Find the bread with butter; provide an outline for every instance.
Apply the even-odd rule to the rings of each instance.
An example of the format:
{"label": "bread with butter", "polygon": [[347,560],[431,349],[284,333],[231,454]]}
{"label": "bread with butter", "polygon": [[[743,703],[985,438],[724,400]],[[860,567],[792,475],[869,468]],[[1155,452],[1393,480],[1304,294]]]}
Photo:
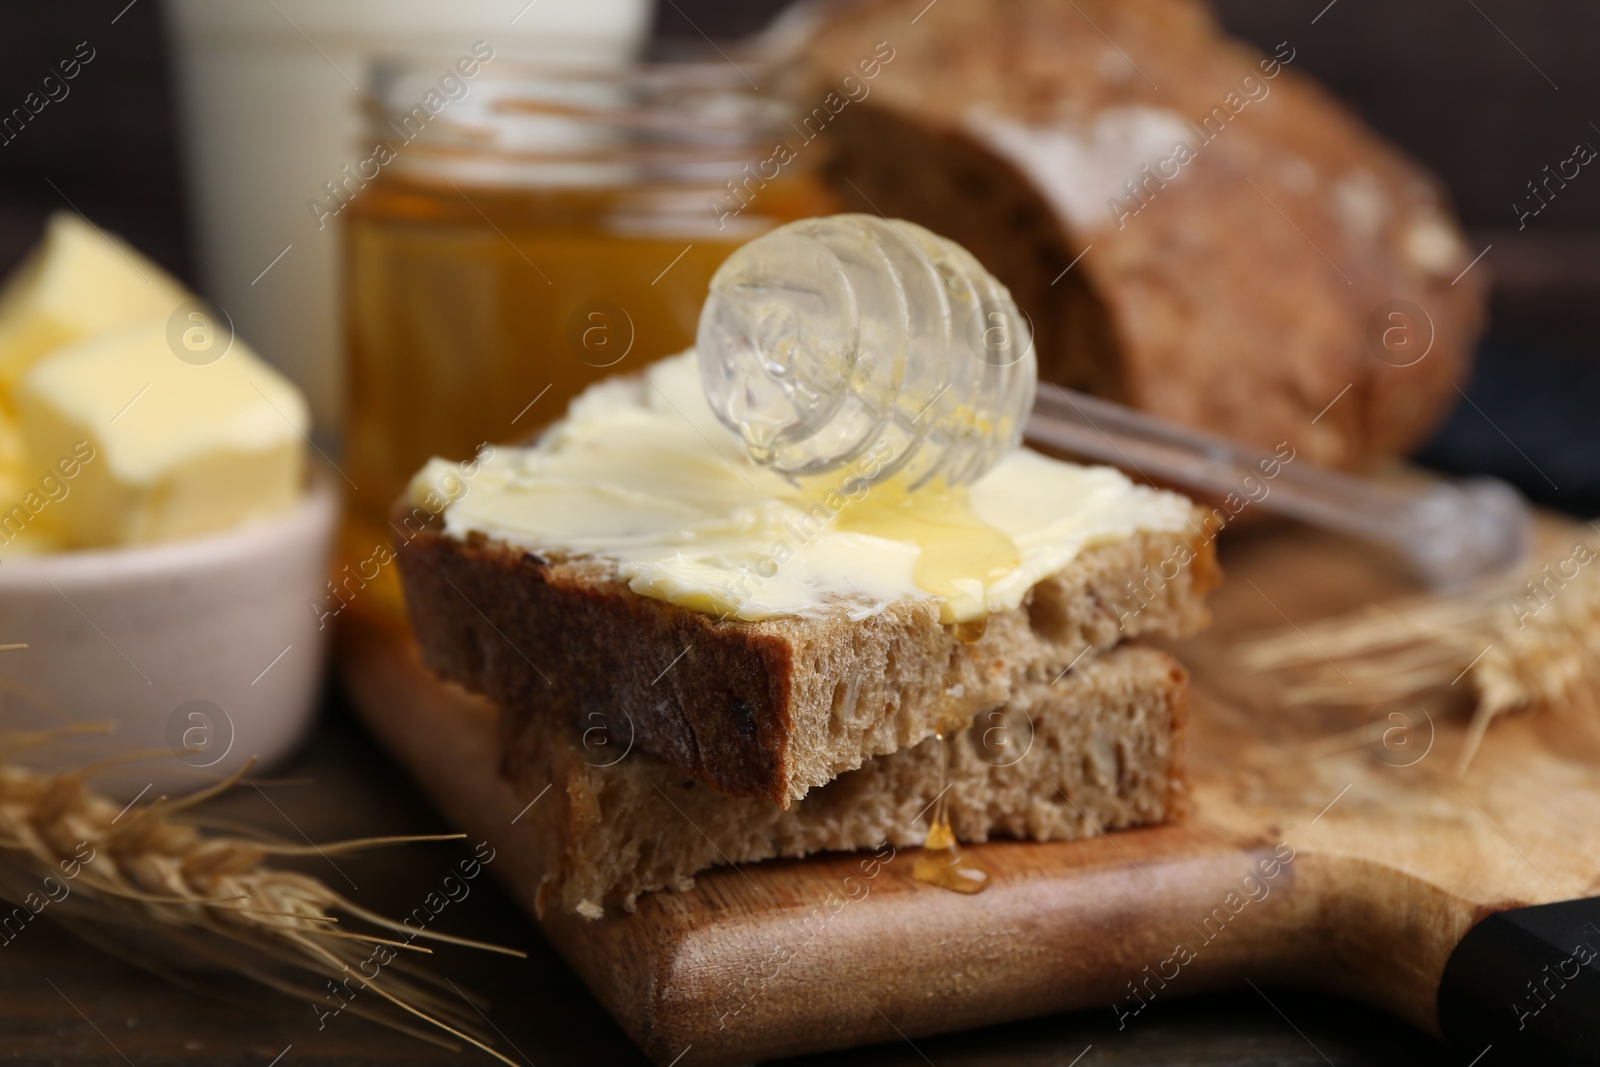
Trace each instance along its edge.
{"label": "bread with butter", "polygon": [[[426,664],[443,677],[490,697],[513,721],[552,715],[580,731],[599,731],[663,760],[724,796],[762,798],[781,807],[870,760],[964,728],[980,713],[1001,706],[1027,685],[1055,679],[1080,659],[1142,634],[1183,637],[1206,622],[1203,595],[1218,579],[1209,529],[1195,507],[1179,495],[1139,486],[1114,470],[1062,463],[1023,449],[1010,453],[980,479],[955,491],[927,487],[907,496],[893,485],[827,478],[821,485],[791,481],[749,460],[710,412],[691,351],[589,388],[533,446],[487,451],[465,465],[434,460],[419,473],[392,518],[407,609]],[[977,618],[951,619],[948,600],[929,592],[921,565],[930,552],[958,576],[950,581]],[[970,549],[973,529],[1010,547],[1005,568]],[[932,501],[933,519],[915,519]]]}
{"label": "bread with butter", "polygon": [[936,602],[910,597],[857,622],[842,612],[756,621],[722,619],[638,594],[603,561],[551,558],[479,535],[450,538],[437,518],[412,531],[415,506],[403,501],[393,518],[406,605],[425,663],[437,674],[486,696],[506,711],[513,731],[532,719],[556,718],[577,731],[599,728],[728,797],[753,797],[784,805],[863,762],[919,743],[937,732],[962,729],[984,711],[1003,705],[1026,686],[1050,682],[1070,666],[1140,634],[1179,637],[1198,631],[1208,619],[1203,597],[1221,578],[1198,508],[1192,529],[1144,533],[1087,549],[1062,570],[1033,586],[1021,607],[990,615],[981,638],[968,644],[940,620]]}

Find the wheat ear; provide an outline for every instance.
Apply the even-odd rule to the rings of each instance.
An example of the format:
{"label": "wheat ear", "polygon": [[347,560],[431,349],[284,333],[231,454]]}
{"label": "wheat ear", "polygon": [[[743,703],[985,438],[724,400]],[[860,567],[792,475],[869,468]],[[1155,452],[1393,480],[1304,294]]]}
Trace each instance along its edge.
{"label": "wheat ear", "polygon": [[1371,707],[1434,690],[1447,691],[1467,681],[1475,695],[1475,708],[1456,767],[1463,774],[1479,749],[1493,721],[1506,713],[1544,708],[1592,707],[1600,690],[1600,551],[1580,540],[1559,564],[1543,566],[1537,573],[1489,583],[1456,593],[1420,596],[1305,625],[1246,643],[1236,650],[1239,662],[1248,670],[1281,672],[1293,679],[1283,690],[1284,702]]}
{"label": "wheat ear", "polygon": [[[322,994],[304,980],[346,981],[359,973],[361,986],[403,1012],[510,1065],[514,1062],[488,1045],[466,1012],[407,978],[400,962],[389,962],[369,978],[363,968],[377,951],[429,953],[414,937],[522,957],[519,951],[402,925],[365,910],[311,876],[264,866],[267,857],[319,851],[328,855],[401,843],[459,838],[463,835],[369,838],[307,847],[229,834],[207,834],[185,817],[185,810],[239,783],[247,769],[183,799],[122,807],[89,787],[83,773],[48,774],[7,763],[0,765],[0,896],[35,915],[45,911],[73,926],[116,927],[156,933],[190,965],[225,966],[288,995],[315,1000]],[[87,729],[0,734],[0,754],[11,755]],[[425,1039],[433,1037],[352,1000],[340,1007]],[[340,913],[406,940],[339,928]],[[69,890],[57,898],[46,879]]]}

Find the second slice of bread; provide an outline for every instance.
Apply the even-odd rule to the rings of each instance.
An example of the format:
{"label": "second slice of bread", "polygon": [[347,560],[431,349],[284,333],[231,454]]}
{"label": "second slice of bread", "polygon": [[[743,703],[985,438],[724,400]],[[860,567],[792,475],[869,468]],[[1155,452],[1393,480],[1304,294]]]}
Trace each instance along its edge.
{"label": "second slice of bread", "polygon": [[632,909],[639,894],[662,888],[688,889],[695,873],[713,866],[839,850],[902,848],[923,843],[935,801],[943,791],[955,836],[970,843],[998,837],[1070,841],[1113,829],[1166,821],[1181,813],[1185,799],[1178,760],[1186,717],[1186,673],[1166,654],[1134,643],[1088,659],[1056,681],[1021,684],[1009,701],[945,741],[930,737],[913,747],[867,761],[784,810],[759,798],[725,798],[658,759],[636,752],[620,758],[622,739],[585,734],[549,717],[524,717],[507,744],[504,769],[530,805],[523,820],[534,830],[543,874],[535,901],[540,912],[555,906],[597,919],[609,905]]}

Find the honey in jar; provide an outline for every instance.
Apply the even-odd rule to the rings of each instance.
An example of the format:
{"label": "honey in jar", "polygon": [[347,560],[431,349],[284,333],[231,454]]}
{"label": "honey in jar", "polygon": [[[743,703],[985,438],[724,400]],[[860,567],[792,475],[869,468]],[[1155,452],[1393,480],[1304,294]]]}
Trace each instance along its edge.
{"label": "honey in jar", "polygon": [[425,96],[427,65],[385,61],[375,67],[370,108],[373,135],[391,145],[390,158],[343,210],[345,314],[349,363],[343,469],[351,485],[336,594],[365,617],[396,619],[400,590],[385,549],[393,535],[386,516],[413,473],[434,455],[467,460],[485,443],[523,440],[563,413],[569,400],[599,377],[632,371],[692,344],[709,279],[732,250],[775,225],[835,208],[812,174],[819,160],[798,156],[774,176],[754,175],[749,164],[770,154],[774,130],[788,114],[782,95],[754,93],[739,73],[723,64],[664,64],[613,71],[562,71],[495,61],[468,91],[417,130],[411,99]]}

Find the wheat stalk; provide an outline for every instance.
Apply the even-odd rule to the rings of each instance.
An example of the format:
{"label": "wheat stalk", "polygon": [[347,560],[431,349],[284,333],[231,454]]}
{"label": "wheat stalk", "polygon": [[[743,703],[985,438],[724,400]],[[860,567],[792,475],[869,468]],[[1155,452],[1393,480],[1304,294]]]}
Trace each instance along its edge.
{"label": "wheat stalk", "polygon": [[1450,690],[1466,680],[1477,702],[1457,765],[1458,774],[1467,770],[1494,719],[1511,712],[1594,705],[1600,682],[1600,552],[1580,540],[1564,560],[1514,580],[1497,580],[1456,593],[1425,595],[1302,626],[1247,643],[1237,650],[1238,661],[1249,670],[1282,672],[1296,679],[1283,690],[1284,702],[1371,707],[1434,690]]}
{"label": "wheat stalk", "polygon": [[[200,831],[186,811],[237,784],[249,768],[187,797],[123,808],[91,788],[86,780],[120,757],[69,773],[47,774],[14,764],[17,755],[71,733],[104,732],[102,727],[80,727],[34,733],[0,733],[0,897],[16,905],[8,920],[25,908],[30,916],[47,911],[95,942],[106,928],[156,935],[184,967],[219,967],[235,971],[290,996],[327,1000],[307,979],[349,984],[352,978],[390,1006],[436,1029],[417,1029],[352,998],[339,1008],[448,1047],[437,1031],[468,1043],[509,1065],[511,1061],[484,1042],[462,1009],[417,984],[436,980],[393,959],[402,951],[425,955],[432,950],[411,942],[420,938],[522,957],[516,950],[408,927],[366,910],[311,876],[263,865],[270,856],[333,855],[398,843],[460,839],[461,835],[372,838],[308,846]],[[404,939],[342,929],[339,914]],[[135,961],[159,970],[147,957]]]}

